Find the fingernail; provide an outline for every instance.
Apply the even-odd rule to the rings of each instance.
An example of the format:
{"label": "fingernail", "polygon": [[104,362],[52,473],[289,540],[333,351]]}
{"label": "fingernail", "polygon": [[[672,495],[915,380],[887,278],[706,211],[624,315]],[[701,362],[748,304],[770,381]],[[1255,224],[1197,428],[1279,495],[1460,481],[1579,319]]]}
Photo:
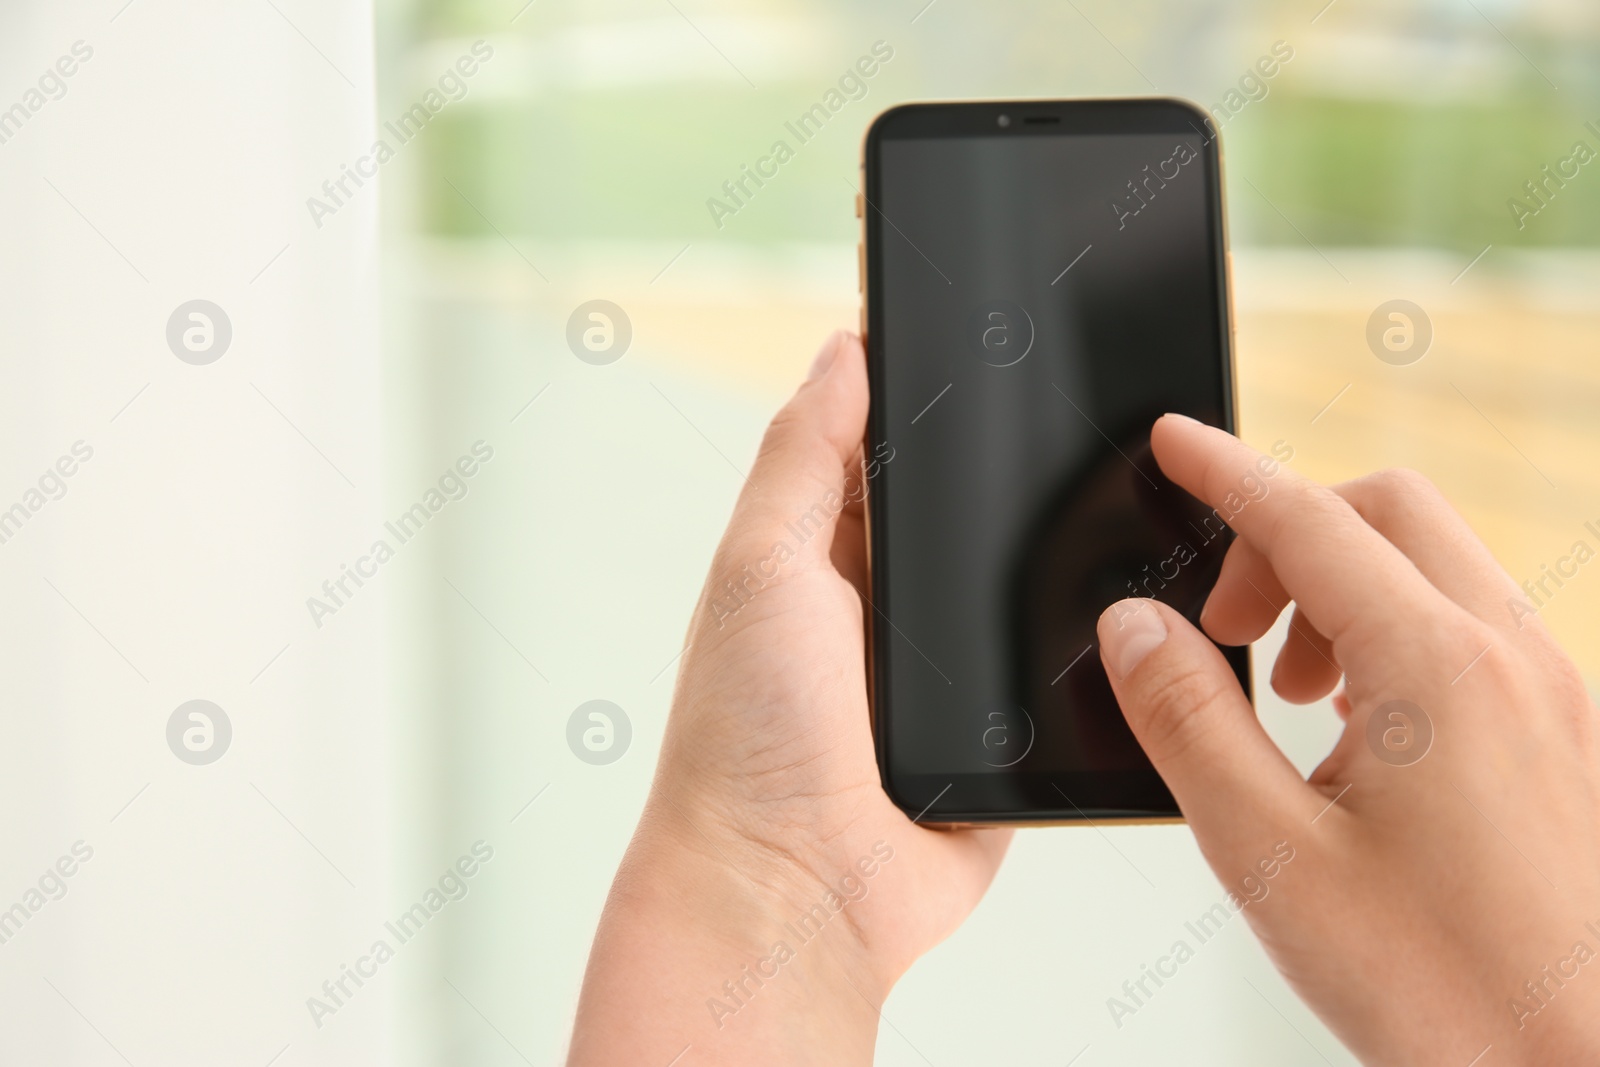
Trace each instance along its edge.
{"label": "fingernail", "polygon": [[1144,598],[1131,598],[1114,603],[1100,618],[1098,628],[1105,663],[1117,680],[1123,679],[1152,651],[1164,642],[1169,634],[1164,619],[1151,600]]}
{"label": "fingernail", "polygon": [[1183,414],[1174,412],[1167,412],[1161,417],[1180,420],[1194,424],[1199,424],[1199,420]]}
{"label": "fingernail", "polygon": [[807,375],[807,381],[812,381],[824,375],[830,367],[843,340],[844,331],[837,330],[831,334],[818,351]]}

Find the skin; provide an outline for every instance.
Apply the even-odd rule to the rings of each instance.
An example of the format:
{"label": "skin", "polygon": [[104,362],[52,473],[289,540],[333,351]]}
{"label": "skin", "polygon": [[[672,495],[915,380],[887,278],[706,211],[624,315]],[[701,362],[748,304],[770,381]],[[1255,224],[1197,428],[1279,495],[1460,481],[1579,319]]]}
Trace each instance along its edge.
{"label": "skin", "polygon": [[[1600,1056],[1600,956],[1571,976],[1577,942],[1599,954],[1600,862],[1600,729],[1579,674],[1535,616],[1510,610],[1523,595],[1436,489],[1414,472],[1385,472],[1328,489],[1271,462],[1226,433],[1171,414],[1154,424],[1151,447],[1170,479],[1227,515],[1238,534],[1201,621],[1210,638],[1229,645],[1256,641],[1292,603],[1292,632],[1272,672],[1272,686],[1289,701],[1315,702],[1345,683],[1333,702],[1348,725],[1339,743],[1307,782],[1270,740],[1214,643],[1166,606],[1143,600],[1111,604],[1099,624],[1101,655],[1128,722],[1172,791],[1222,883],[1235,886],[1287,841],[1295,857],[1276,871],[1271,896],[1244,909],[1250,925],[1295,990],[1365,1064],[1466,1064],[1492,1045],[1486,1064],[1579,1062]],[[864,631],[865,551],[860,506],[867,381],[860,341],[842,333],[825,344],[811,375],[774,421],[715,558],[692,623],[653,789],[602,916],[583,987],[568,1064],[870,1064],[881,1005],[899,975],[964,920],[994,877],[1011,830],[928,830],[894,807],[880,789],[868,718]],[[1367,719],[1392,700],[1411,701],[1433,726],[1432,746],[1411,763],[1368,744]],[[1224,502],[1252,477],[1266,485],[1241,510]],[[1415,739],[1419,722],[1387,718],[1379,725]],[[794,524],[808,514],[819,527],[802,541]]]}

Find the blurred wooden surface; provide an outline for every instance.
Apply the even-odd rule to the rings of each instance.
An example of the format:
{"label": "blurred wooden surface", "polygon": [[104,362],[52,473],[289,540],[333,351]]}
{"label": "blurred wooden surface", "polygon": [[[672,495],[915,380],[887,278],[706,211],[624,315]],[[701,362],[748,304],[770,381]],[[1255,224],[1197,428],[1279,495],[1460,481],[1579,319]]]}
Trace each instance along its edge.
{"label": "blurred wooden surface", "polygon": [[[1600,538],[1583,527],[1600,519],[1600,360],[1600,281],[1595,260],[1560,255],[1506,263],[1488,256],[1453,286],[1450,280],[1463,265],[1438,257],[1328,252],[1351,281],[1342,283],[1326,264],[1304,254],[1237,254],[1239,368],[1245,437],[1260,446],[1282,438],[1296,445],[1296,469],[1328,483],[1389,466],[1410,466],[1428,475],[1470,522],[1518,584],[1540,575],[1541,564],[1552,566],[1581,540],[1600,552]],[[1600,681],[1600,566],[1584,567],[1547,601],[1541,615],[1584,670],[1593,690]],[[1383,363],[1366,347],[1366,319],[1380,303],[1395,297],[1410,299],[1429,312],[1435,335],[1426,357],[1406,367]]]}

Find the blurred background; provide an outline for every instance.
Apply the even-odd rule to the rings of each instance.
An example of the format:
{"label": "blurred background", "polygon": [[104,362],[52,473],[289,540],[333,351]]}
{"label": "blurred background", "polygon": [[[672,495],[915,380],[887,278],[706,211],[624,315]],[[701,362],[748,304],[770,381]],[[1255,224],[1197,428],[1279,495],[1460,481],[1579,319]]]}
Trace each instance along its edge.
{"label": "blurred background", "polygon": [[[1297,470],[1327,481],[1399,464],[1430,474],[1521,583],[1600,539],[1600,169],[1600,9],[1577,0],[1077,0],[1070,2],[699,0],[324,0],[86,0],[0,10],[0,186],[9,226],[0,257],[0,517],[0,637],[0,908],[24,906],[0,943],[0,1060],[7,1063],[558,1064],[563,1055],[590,936],[648,786],[690,609],[759,435],[829,330],[857,322],[854,191],[861,133],[874,114],[904,99],[1174,94],[1216,109],[1225,146],[1244,437],[1293,445]],[[1145,1008],[1116,1026],[1106,1002],[1223,894],[1183,827],[1026,831],[973,920],[910,973],[884,1007],[880,1064],[1298,1064],[1354,1062],[1283,984],[1241,922],[1232,924]],[[880,40],[894,58],[743,207],[719,221],[706,204]],[[1539,613],[1600,685],[1600,569],[1579,568]],[[1308,773],[1338,733],[1331,709],[1284,707],[1263,691],[1262,719]],[[1409,300],[1432,335],[1421,355],[1380,359],[1367,334],[1376,309]],[[593,299],[614,303],[629,336],[602,359],[567,340],[574,311]],[[606,700],[613,746],[600,756],[568,741],[576,710]],[[447,901],[402,942],[387,927],[433,889]],[[1268,80],[1254,66],[1274,49],[1293,53]],[[398,945],[392,959],[362,965],[380,937]]]}

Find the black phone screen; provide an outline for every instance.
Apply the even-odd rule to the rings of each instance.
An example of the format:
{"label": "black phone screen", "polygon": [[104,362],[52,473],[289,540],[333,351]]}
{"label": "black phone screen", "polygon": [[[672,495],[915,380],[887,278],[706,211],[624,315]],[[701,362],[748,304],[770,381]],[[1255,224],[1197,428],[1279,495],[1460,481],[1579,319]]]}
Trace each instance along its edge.
{"label": "black phone screen", "polygon": [[[1125,724],[1099,660],[1095,621],[1118,598],[1153,595],[1195,619],[1216,578],[1230,534],[1216,515],[1162,476],[1148,449],[1151,422],[1168,410],[1234,428],[1217,150],[1200,114],[1174,101],[916,105],[886,113],[868,134],[865,195],[873,444],[893,449],[871,487],[874,707],[884,785],[901,806],[929,821],[1176,815],[1174,802]],[[1228,653],[1248,688],[1247,653]]]}

